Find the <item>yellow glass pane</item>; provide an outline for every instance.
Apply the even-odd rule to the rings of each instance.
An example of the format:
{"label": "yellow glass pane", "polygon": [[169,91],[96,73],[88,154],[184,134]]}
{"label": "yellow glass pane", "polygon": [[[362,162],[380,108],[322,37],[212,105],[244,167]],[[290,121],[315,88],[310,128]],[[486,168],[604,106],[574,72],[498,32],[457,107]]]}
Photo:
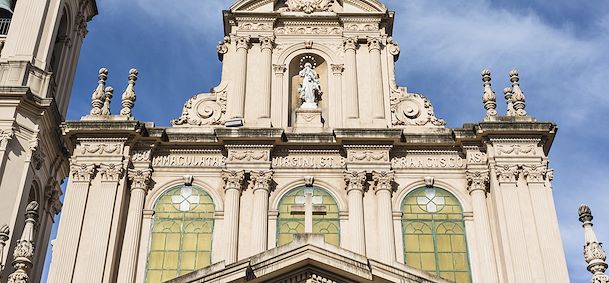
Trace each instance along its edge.
{"label": "yellow glass pane", "polygon": [[448,252],[452,251],[451,238],[451,236],[449,235],[437,235],[436,238],[436,243],[437,251],[440,252]]}
{"label": "yellow glass pane", "polygon": [[199,235],[198,244],[198,250],[201,251],[206,251],[211,250],[212,238],[212,234],[201,234]]}
{"label": "yellow glass pane", "polygon": [[167,270],[170,269],[177,269],[179,261],[178,259],[179,257],[179,253],[177,252],[166,252],[163,264],[163,269]]}
{"label": "yellow glass pane", "polygon": [[469,265],[466,253],[455,253],[453,254],[455,265],[455,270],[469,270]]}
{"label": "yellow glass pane", "polygon": [[454,274],[453,272],[440,272],[440,277],[441,277],[448,280],[453,281],[455,281]]}
{"label": "yellow glass pane", "polygon": [[418,238],[419,243],[421,252],[434,252],[435,248],[434,247],[434,243],[432,235],[422,235],[418,236]]}
{"label": "yellow glass pane", "polygon": [[176,251],[178,251],[180,248],[180,234],[174,233],[170,233],[172,234],[166,234],[166,241],[165,250]]}
{"label": "yellow glass pane", "polygon": [[326,243],[338,246],[340,242],[339,235],[337,234],[325,234],[325,241]]}
{"label": "yellow glass pane", "polygon": [[406,264],[410,266],[418,269],[422,269],[420,254],[418,253],[407,253],[405,259]]}
{"label": "yellow glass pane", "polygon": [[182,240],[182,245],[181,250],[184,251],[196,251],[197,249],[198,239],[198,235],[196,234],[184,234]]}
{"label": "yellow glass pane", "polygon": [[162,282],[167,281],[175,278],[178,277],[178,271],[176,270],[165,270],[163,273],[162,278]]}
{"label": "yellow glass pane", "polygon": [[434,253],[422,253],[420,254],[421,260],[421,267],[423,270],[430,271],[435,271],[436,269],[436,264],[435,257]]}
{"label": "yellow glass pane", "polygon": [[197,255],[196,269],[199,269],[210,265],[211,263],[211,252],[199,252]]}
{"label": "yellow glass pane", "polygon": [[185,269],[194,270],[196,261],[196,252],[182,252],[181,255],[180,267],[181,269]]}
{"label": "yellow glass pane", "polygon": [[470,274],[467,272],[455,272],[455,282],[460,283],[469,283],[470,281]]}
{"label": "yellow glass pane", "polygon": [[454,269],[453,260],[453,255],[450,253],[439,253],[438,256],[438,266],[440,270],[452,270]]}
{"label": "yellow glass pane", "polygon": [[161,277],[162,273],[161,271],[153,270],[149,270],[147,274],[147,282],[155,282],[153,283],[161,282]]}
{"label": "yellow glass pane", "polygon": [[465,252],[467,251],[465,237],[464,235],[453,235],[451,236],[452,240],[452,251],[459,252]]}

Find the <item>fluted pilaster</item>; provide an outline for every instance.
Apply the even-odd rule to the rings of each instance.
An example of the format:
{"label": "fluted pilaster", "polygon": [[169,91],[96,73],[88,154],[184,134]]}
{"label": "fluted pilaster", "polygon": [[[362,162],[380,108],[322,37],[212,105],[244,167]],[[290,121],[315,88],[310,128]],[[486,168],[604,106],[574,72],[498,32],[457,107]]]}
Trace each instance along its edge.
{"label": "fluted pilaster", "polygon": [[364,184],[366,180],[366,172],[364,171],[359,172],[353,171],[346,171],[344,174],[348,199],[349,215],[349,221],[351,224],[351,230],[352,250],[359,254],[365,255],[366,253],[365,235],[364,216],[363,197],[364,189]]}
{"label": "fluted pilaster", "polygon": [[235,38],[236,48],[236,60],[234,92],[234,102],[232,102],[235,108],[231,118],[240,119],[244,118],[245,96],[246,91],[247,71],[247,63],[248,51],[250,47],[250,36],[240,36]]}
{"label": "fluted pilaster", "polygon": [[254,192],[253,220],[252,227],[252,243],[254,252],[258,253],[266,251],[268,246],[268,200],[271,187],[273,171],[267,170],[269,171],[252,171],[250,174],[250,185]]}
{"label": "fluted pilaster", "polygon": [[223,171],[222,176],[225,182],[225,209],[224,220],[226,227],[225,231],[226,249],[226,263],[229,264],[237,261],[238,257],[239,220],[240,206],[240,201],[243,179],[244,181],[244,171],[230,170],[232,171]]}
{"label": "fluted pilaster", "polygon": [[344,102],[346,103],[346,118],[359,118],[359,108],[358,87],[356,50],[358,45],[357,38],[345,38],[343,43],[345,50],[345,80],[351,83],[345,84],[345,98]]}
{"label": "fluted pilaster", "polygon": [[378,225],[378,240],[383,244],[379,246],[380,260],[388,264],[392,264],[396,259],[396,252],[393,220],[392,197],[393,190],[392,183],[394,179],[395,173],[391,171],[387,171],[379,172],[373,171],[372,176],[375,183],[374,189],[376,192],[377,199]]}
{"label": "fluted pilaster", "polygon": [[151,175],[151,169],[130,169],[128,172],[128,177],[131,183],[130,190],[130,199],[128,213],[120,262],[118,278],[118,282],[123,282],[127,283],[134,282],[138,265],[137,261],[139,248],[139,241],[142,228],[143,212],[145,200]]}
{"label": "fluted pilaster", "polygon": [[272,52],[274,44],[274,37],[261,37],[260,41],[262,56],[263,65],[261,67],[261,71],[259,75],[262,83],[262,88],[260,89],[261,99],[261,105],[260,114],[259,118],[270,118],[271,114],[271,99],[272,73],[273,69],[272,62]]}
{"label": "fluted pilaster", "polygon": [[382,43],[380,38],[374,38],[370,37],[368,40],[368,47],[370,54],[370,65],[371,97],[372,119],[384,119],[384,92],[382,75],[383,71],[382,69],[381,54]]}

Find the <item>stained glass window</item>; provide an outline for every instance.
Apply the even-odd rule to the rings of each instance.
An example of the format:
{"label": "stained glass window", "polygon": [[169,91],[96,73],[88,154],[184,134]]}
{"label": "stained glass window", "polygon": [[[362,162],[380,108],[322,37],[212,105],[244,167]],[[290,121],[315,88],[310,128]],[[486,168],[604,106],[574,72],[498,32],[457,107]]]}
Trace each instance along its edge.
{"label": "stained glass window", "polygon": [[340,234],[339,211],[336,200],[324,189],[317,187],[306,187],[302,186],[292,190],[283,196],[279,204],[279,214],[277,224],[277,247],[292,242],[294,234],[301,233],[312,233],[323,234],[326,242],[338,246],[340,242]]}
{"label": "stained glass window", "polygon": [[403,231],[405,263],[410,266],[435,274],[443,278],[460,283],[471,283],[471,278],[462,208],[459,202],[451,193],[439,188],[430,188],[424,187],[412,191],[404,200],[402,206],[402,227]]}
{"label": "stained glass window", "polygon": [[211,264],[212,238],[214,223],[214,202],[206,192],[195,187],[187,186],[181,186],[169,190],[159,199],[155,206],[155,215],[152,229],[149,254],[147,265],[146,282],[151,283],[163,282],[205,267]]}

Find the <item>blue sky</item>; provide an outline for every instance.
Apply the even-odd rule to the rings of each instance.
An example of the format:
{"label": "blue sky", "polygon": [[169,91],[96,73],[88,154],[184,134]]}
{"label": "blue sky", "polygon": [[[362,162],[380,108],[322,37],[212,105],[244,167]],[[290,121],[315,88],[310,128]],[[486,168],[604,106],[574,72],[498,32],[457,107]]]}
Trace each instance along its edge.
{"label": "blue sky", "polygon": [[[527,97],[527,111],[540,120],[549,120],[558,123],[560,129],[550,156],[551,167],[555,169],[554,194],[572,282],[584,282],[590,280],[582,255],[583,233],[577,218],[577,209],[580,203],[588,203],[596,216],[596,230],[600,239],[609,241],[609,207],[607,203],[609,184],[606,180],[609,169],[609,133],[607,125],[609,110],[609,7],[605,1],[537,0],[492,1],[488,0],[386,0],[385,5],[397,12],[394,37],[401,45],[402,52],[396,70],[398,83],[430,98],[438,116],[446,119],[450,127],[460,127],[463,123],[480,121],[483,116],[481,70],[489,67],[493,72],[493,86],[498,95],[509,82],[507,74],[512,67],[520,70],[522,86]],[[96,87],[97,71],[102,66],[110,69],[109,84],[115,88],[115,97],[119,97],[125,87],[129,68],[137,67],[141,73],[136,87],[138,98],[134,114],[140,121],[153,121],[162,126],[168,126],[170,120],[179,116],[184,102],[194,94],[208,90],[219,82],[221,64],[217,59],[215,48],[222,35],[221,10],[229,7],[233,0],[98,0],[100,13],[89,25],[89,32],[82,51],[67,119],[77,119],[89,112],[91,91]]]}

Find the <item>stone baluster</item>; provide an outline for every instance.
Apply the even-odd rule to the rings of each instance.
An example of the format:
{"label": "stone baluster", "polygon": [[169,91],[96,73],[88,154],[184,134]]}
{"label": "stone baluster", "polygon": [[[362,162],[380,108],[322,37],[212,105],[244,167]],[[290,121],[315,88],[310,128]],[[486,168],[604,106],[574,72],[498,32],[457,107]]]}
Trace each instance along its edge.
{"label": "stone baluster", "polygon": [[239,219],[240,209],[240,201],[245,171],[241,170],[240,171],[232,170],[230,171],[226,170],[222,172],[222,177],[225,182],[225,209],[224,220],[226,227],[225,231],[226,249],[226,263],[228,264],[236,262],[238,258]]}
{"label": "stone baluster", "polygon": [[236,51],[236,65],[235,76],[234,93],[232,97],[234,97],[234,102],[230,103],[234,105],[234,110],[231,114],[231,118],[236,120],[244,118],[245,96],[246,92],[247,74],[247,65],[248,51],[250,47],[250,36],[241,36],[235,37]]}
{"label": "stone baluster", "polygon": [[126,225],[120,262],[118,277],[118,282],[126,282],[124,283],[134,282],[138,265],[137,263],[141,231],[142,230],[143,212],[146,195],[148,191],[148,187],[151,177],[151,169],[128,169],[128,177],[131,183],[130,190],[130,198]]}
{"label": "stone baluster", "polygon": [[466,177],[469,184],[467,188],[471,197],[474,216],[475,220],[474,222],[476,234],[476,243],[477,251],[481,265],[480,270],[481,278],[481,282],[498,282],[499,277],[494,248],[490,218],[487,202],[487,185],[490,180],[490,174],[488,170],[467,170]]}
{"label": "stone baluster", "polygon": [[57,238],[54,243],[53,254],[48,282],[53,283],[71,282],[75,264],[78,246],[74,244],[79,242],[82,228],[86,203],[90,185],[95,169],[95,165],[81,164],[71,164],[71,171],[64,201],[63,213],[60,222]]}
{"label": "stone baluster", "polygon": [[491,86],[491,74],[490,70],[486,69],[482,71],[482,80],[484,83],[483,101],[486,112],[486,117],[489,118],[497,116],[497,112],[496,110],[497,104],[496,99],[496,95]]}
{"label": "stone baluster", "polygon": [[138,78],[138,69],[131,69],[129,72],[128,81],[128,85],[122,96],[122,105],[121,103],[122,108],[119,115],[130,117],[132,117],[132,110],[134,106],[135,100],[136,102],[135,84]]}
{"label": "stone baluster", "polygon": [[510,80],[512,83],[512,95],[513,107],[515,111],[516,116],[527,116],[527,112],[525,110],[526,105],[525,102],[525,96],[523,92],[520,87],[519,80],[519,75],[517,70],[512,70],[509,75],[510,75]]}
{"label": "stone baluster", "polygon": [[351,224],[352,251],[362,255],[366,255],[365,233],[363,198],[364,190],[364,186],[366,179],[366,172],[364,171],[359,172],[355,171],[344,171],[348,199],[349,215],[349,221]]}
{"label": "stone baluster", "polygon": [[263,64],[261,67],[260,80],[262,83],[262,88],[259,90],[262,96],[260,114],[260,118],[265,118],[267,119],[271,117],[271,96],[272,76],[271,72],[273,71],[272,60],[272,52],[274,45],[274,37],[261,37],[260,40]]}
{"label": "stone baluster", "polygon": [[266,171],[252,171],[250,174],[250,186],[254,192],[253,218],[252,229],[252,238],[253,252],[257,254],[266,251],[268,246],[268,204],[271,187],[273,171],[268,170]]}
{"label": "stone baluster", "polygon": [[94,91],[92,95],[92,100],[91,104],[92,108],[89,115],[95,116],[102,115],[102,108],[104,105],[104,97],[105,93],[104,90],[109,71],[105,68],[101,68],[99,71],[98,79],[98,86]]}
{"label": "stone baluster", "polygon": [[343,42],[345,50],[345,79],[348,83],[345,85],[345,89],[346,117],[351,119],[355,118],[359,118],[359,108],[358,87],[357,80],[358,82],[356,51],[358,47],[358,42],[357,38],[345,38]]}
{"label": "stone baluster", "polygon": [[2,274],[4,269],[4,264],[3,266],[2,262],[4,258],[4,249],[6,245],[6,243],[9,239],[10,230],[8,225],[5,224],[0,227],[0,279],[2,278]]}
{"label": "stone baluster", "polygon": [[374,189],[376,192],[378,207],[377,205],[378,219],[377,217],[378,225],[378,239],[380,243],[384,243],[378,247],[380,247],[380,258],[383,263],[392,264],[396,261],[396,251],[393,218],[392,196],[393,190],[392,183],[394,179],[395,173],[391,171],[387,172],[379,172],[373,171],[372,176],[375,183]]}
{"label": "stone baluster", "polygon": [[372,119],[383,119],[385,115],[384,114],[384,91],[382,75],[383,73],[381,57],[381,52],[382,46],[381,39],[377,38],[369,37],[367,40],[370,57],[370,77],[371,85],[370,89],[371,93],[371,101]]}
{"label": "stone baluster", "polygon": [[114,89],[111,87],[106,87],[104,90],[104,102],[101,115],[109,116],[111,113],[110,107],[112,96],[113,98],[113,93]]}
{"label": "stone baluster", "polygon": [[26,208],[25,221],[25,226],[21,237],[18,241],[14,251],[12,264],[15,270],[13,273],[8,276],[8,283],[25,283],[29,282],[28,270],[32,268],[32,264],[35,248],[35,228],[38,217],[38,210],[39,206],[37,202],[33,201],[28,204]]}
{"label": "stone baluster", "polygon": [[600,242],[599,242],[593,229],[593,222],[592,224],[593,217],[591,210],[587,205],[584,204],[579,207],[579,219],[583,224],[585,238],[584,253],[584,257],[587,264],[587,270],[593,274],[591,281],[591,283],[609,283],[609,277],[605,273],[608,267],[606,260],[606,254]]}
{"label": "stone baluster", "polygon": [[[102,280],[106,267],[106,256],[109,246],[110,233],[111,229],[119,181],[123,179],[124,170],[119,162],[118,164],[101,164],[99,168],[99,173],[101,181],[98,187],[93,187],[89,195],[89,199],[95,200],[88,209],[84,222],[87,227],[95,227],[81,236],[81,242],[90,244],[85,248],[81,248],[81,251],[86,250],[90,252],[89,257],[85,259],[77,258],[76,269],[74,277],[74,282],[83,282],[97,280]],[[93,221],[95,224],[91,225]]]}

